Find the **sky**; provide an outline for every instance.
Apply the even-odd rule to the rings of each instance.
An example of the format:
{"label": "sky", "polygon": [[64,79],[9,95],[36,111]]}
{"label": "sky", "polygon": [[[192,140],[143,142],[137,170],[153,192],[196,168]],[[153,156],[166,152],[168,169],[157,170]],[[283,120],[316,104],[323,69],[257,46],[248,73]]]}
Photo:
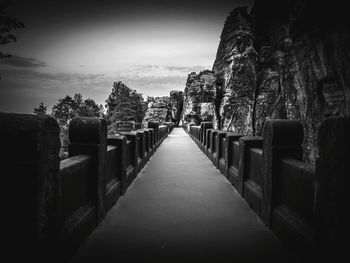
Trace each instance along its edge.
{"label": "sky", "polygon": [[81,93],[84,99],[91,98],[104,105],[115,81],[122,81],[129,87],[147,96],[168,96],[171,90],[184,90],[187,74],[205,69],[211,69],[220,40],[220,35],[226,18],[235,7],[242,6],[251,7],[253,0],[186,0],[147,0],[49,0],[11,0],[12,4],[6,13],[21,20],[25,25],[25,29],[13,31],[19,40],[15,43],[0,47],[2,51],[12,54],[12,59],[0,59],[0,111],[23,113],[32,113],[33,109],[41,102],[48,106],[48,114],[59,98],[76,93]]}

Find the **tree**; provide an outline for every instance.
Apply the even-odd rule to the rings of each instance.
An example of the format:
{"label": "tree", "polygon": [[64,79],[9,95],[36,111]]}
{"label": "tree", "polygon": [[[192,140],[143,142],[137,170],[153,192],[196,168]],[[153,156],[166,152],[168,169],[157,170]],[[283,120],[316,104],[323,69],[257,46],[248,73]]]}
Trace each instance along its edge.
{"label": "tree", "polygon": [[[12,42],[16,42],[17,40],[16,36],[11,33],[12,31],[16,29],[20,29],[24,28],[24,24],[16,18],[12,17],[13,16],[6,15],[6,9],[9,7],[10,3],[9,1],[1,1],[0,4],[0,45],[6,45]],[[4,52],[0,50],[0,58],[10,57],[11,55]]]}
{"label": "tree", "polygon": [[103,105],[99,104],[101,105],[96,104],[96,102],[92,99],[88,98],[83,101],[77,111],[77,112],[79,116],[90,117],[102,117],[103,115],[103,109],[104,111]]}
{"label": "tree", "polygon": [[47,111],[47,106],[44,106],[44,103],[42,102],[41,101],[38,107],[33,109],[33,113],[39,115],[45,115]]}
{"label": "tree", "polygon": [[142,122],[144,115],[144,101],[142,95],[135,90],[128,88],[123,82],[119,81],[114,83],[111,93],[106,101],[107,114],[108,118],[112,121],[129,121]]}
{"label": "tree", "polygon": [[84,100],[81,94],[77,93],[78,94],[74,94],[73,98],[68,95],[62,99],[62,98],[58,100],[57,104],[53,105],[52,114],[54,116],[61,126],[67,126],[72,118],[80,116],[83,117],[103,117],[103,106],[97,104],[94,100],[89,98]]}
{"label": "tree", "polygon": [[58,100],[57,104],[54,105],[52,110],[52,114],[56,119],[61,126],[67,126],[69,123],[71,119],[75,117],[74,106],[74,100],[68,94],[67,96]]}

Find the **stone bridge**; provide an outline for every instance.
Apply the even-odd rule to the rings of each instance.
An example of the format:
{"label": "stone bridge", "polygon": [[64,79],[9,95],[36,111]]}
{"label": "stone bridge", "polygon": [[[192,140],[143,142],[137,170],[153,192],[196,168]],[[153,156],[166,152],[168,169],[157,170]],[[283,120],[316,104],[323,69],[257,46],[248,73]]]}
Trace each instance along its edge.
{"label": "stone bridge", "polygon": [[0,113],[0,132],[3,140],[2,163],[4,194],[8,188],[3,208],[5,221],[4,228],[5,251],[15,262],[24,256],[37,262],[270,262],[311,262],[327,257],[334,259],[346,253],[345,245],[342,241],[348,230],[345,196],[350,161],[347,152],[349,148],[350,118],[328,118],[321,126],[318,135],[319,156],[316,165],[303,163],[303,127],[298,121],[284,120],[270,120],[265,123],[263,137],[251,137],[213,129],[211,123],[202,122],[200,126],[187,125],[175,128],[173,123],[148,122],[148,128],[107,137],[106,121],[96,118],[76,118],[71,122],[69,130],[69,159],[59,160],[60,141],[58,124],[52,117],[17,114]]}

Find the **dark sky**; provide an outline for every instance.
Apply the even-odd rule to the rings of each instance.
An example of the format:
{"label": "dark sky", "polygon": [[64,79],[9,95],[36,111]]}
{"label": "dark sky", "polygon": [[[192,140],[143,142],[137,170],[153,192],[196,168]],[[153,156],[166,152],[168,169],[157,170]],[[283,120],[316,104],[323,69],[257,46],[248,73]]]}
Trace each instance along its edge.
{"label": "dark sky", "polygon": [[225,18],[236,6],[251,6],[254,0],[192,1],[159,0],[153,1],[129,0],[120,1],[104,0],[62,0],[58,1],[40,0],[12,0],[12,6],[7,12],[25,22],[26,28],[15,32],[18,37],[18,43],[6,46],[5,50],[15,55],[12,59],[0,61],[0,74],[3,78],[0,82],[0,111],[29,112],[41,101],[51,109],[58,98],[80,92],[84,98],[91,98],[103,104],[111,90],[113,82],[119,80],[123,81],[131,88],[136,89],[144,95],[157,96],[168,95],[171,89],[183,90],[188,73],[211,67],[214,60]]}

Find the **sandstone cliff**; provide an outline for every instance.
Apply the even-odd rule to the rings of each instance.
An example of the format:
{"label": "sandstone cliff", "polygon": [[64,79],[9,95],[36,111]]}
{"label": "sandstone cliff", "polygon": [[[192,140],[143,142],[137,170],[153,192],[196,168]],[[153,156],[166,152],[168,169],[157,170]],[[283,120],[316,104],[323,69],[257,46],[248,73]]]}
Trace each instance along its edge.
{"label": "sandstone cliff", "polygon": [[174,90],[170,92],[171,114],[172,122],[176,123],[175,124],[175,126],[178,126],[180,121],[181,114],[183,107],[183,92],[181,91]]}
{"label": "sandstone cliff", "polygon": [[350,29],[349,24],[346,20],[345,7],[339,4],[330,3],[326,5],[318,1],[309,0],[305,1],[297,0],[278,1],[274,0],[256,1],[249,15],[246,8],[237,8],[230,14],[225,23],[213,70],[217,78],[218,92],[223,94],[223,98],[220,103],[219,127],[225,130],[231,130],[248,134],[261,135],[263,124],[267,118],[278,118],[299,119],[303,123],[305,131],[304,148],[306,161],[314,162],[317,155],[316,139],[318,126],[326,117],[336,115],[350,115]]}
{"label": "sandstone cliff", "polygon": [[160,97],[148,97],[147,102],[147,109],[143,120],[143,124],[149,121],[158,121],[161,123],[169,121],[173,121],[176,125],[179,122],[182,109],[183,99],[183,91],[176,91],[174,90],[170,92],[170,97],[166,96]]}
{"label": "sandstone cliff", "polygon": [[171,104],[170,99],[167,95],[162,97],[155,97],[157,98],[149,97],[148,100],[147,110],[146,112],[143,121],[145,123],[149,121],[159,121],[160,123],[168,121],[172,120],[171,119]]}
{"label": "sandstone cliff", "polygon": [[213,72],[209,70],[205,70],[198,74],[194,72],[190,73],[188,76],[184,93],[184,99],[183,110],[181,116],[181,121],[189,123],[192,122],[198,125],[202,121],[212,121],[216,122],[217,119],[216,114],[216,108],[215,104],[216,96],[216,78]]}
{"label": "sandstone cliff", "polygon": [[223,94],[223,98],[220,104],[220,123],[219,128],[226,130],[232,130],[239,133],[248,134],[253,133],[253,125],[251,117],[253,113],[255,97],[256,82],[257,72],[256,74],[257,59],[258,55],[253,46],[253,35],[248,13],[246,8],[237,8],[230,14],[225,23],[221,36],[221,41],[217,52],[217,56],[213,66],[213,70],[218,80],[219,90]]}

